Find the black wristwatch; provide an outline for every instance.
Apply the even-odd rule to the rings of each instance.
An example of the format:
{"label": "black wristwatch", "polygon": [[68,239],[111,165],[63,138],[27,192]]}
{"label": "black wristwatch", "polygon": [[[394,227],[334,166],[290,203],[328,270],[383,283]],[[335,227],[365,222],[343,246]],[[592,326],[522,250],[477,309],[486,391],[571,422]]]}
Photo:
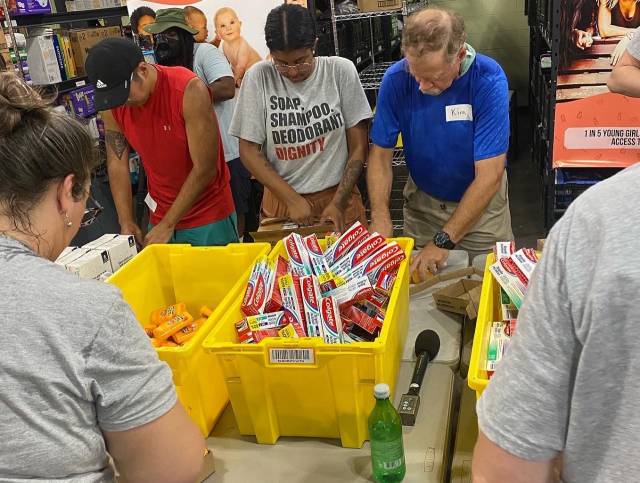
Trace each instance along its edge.
{"label": "black wristwatch", "polygon": [[443,231],[439,231],[434,235],[433,240],[434,243],[438,248],[450,250],[454,249],[456,245],[455,244],[447,233]]}

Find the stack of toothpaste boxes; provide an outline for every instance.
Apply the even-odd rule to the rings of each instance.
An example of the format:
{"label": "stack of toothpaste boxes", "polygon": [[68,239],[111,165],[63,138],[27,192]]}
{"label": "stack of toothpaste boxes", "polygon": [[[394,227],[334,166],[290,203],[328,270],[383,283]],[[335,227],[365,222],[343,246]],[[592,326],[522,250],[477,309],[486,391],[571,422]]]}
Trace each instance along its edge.
{"label": "stack of toothpaste boxes", "polygon": [[518,314],[524,300],[530,280],[539,260],[537,252],[529,248],[524,248],[516,251],[514,242],[498,242],[493,250],[496,260],[490,267],[490,271],[500,286],[500,312],[502,320],[491,323],[487,356],[487,363],[486,370],[491,378],[508,347],[511,337],[515,332]]}
{"label": "stack of toothpaste boxes", "polygon": [[240,343],[257,343],[268,337],[322,337],[327,344],[373,341],[382,329],[386,310],[400,264],[405,258],[405,253],[395,241],[387,242],[384,237],[376,233],[371,233],[358,221],[341,235],[333,234],[326,238],[327,248],[323,251],[315,234],[305,237],[292,233],[283,240],[289,261],[281,257],[270,260],[266,257],[259,259],[253,268],[241,306],[245,318],[235,325]]}

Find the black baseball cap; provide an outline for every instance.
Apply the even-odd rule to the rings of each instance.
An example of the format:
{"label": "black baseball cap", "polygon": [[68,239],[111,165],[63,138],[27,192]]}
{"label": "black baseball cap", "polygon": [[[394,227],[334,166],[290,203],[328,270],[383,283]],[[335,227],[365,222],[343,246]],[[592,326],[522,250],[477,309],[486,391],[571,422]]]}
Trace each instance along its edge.
{"label": "black baseball cap", "polygon": [[133,41],[120,37],[111,37],[103,40],[90,49],[85,64],[85,69],[90,82],[95,86],[94,104],[97,110],[102,111],[108,110],[125,104],[129,96],[130,86],[132,75],[139,64],[145,60],[141,50]]}

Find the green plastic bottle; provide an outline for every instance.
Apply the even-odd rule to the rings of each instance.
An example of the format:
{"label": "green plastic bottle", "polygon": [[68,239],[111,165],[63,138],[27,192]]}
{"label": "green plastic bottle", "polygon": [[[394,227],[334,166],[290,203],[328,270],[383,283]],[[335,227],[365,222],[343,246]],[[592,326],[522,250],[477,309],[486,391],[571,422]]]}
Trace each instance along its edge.
{"label": "green plastic bottle", "polygon": [[396,410],[389,400],[390,390],[388,384],[377,384],[374,389],[374,395],[376,399],[376,404],[368,419],[373,475],[374,480],[379,483],[401,482],[404,478],[406,469],[403,444],[401,420]]}

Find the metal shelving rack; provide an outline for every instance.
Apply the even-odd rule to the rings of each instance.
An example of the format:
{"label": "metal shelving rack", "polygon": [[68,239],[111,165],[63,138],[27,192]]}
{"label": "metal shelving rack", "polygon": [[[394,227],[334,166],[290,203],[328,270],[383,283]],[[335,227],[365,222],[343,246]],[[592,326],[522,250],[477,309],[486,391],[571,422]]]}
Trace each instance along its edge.
{"label": "metal shelving rack", "polygon": [[376,62],[374,48],[375,44],[374,31],[372,19],[378,17],[384,17],[402,15],[404,20],[412,13],[425,7],[428,5],[428,1],[423,0],[410,3],[406,0],[402,0],[402,7],[398,9],[370,12],[362,12],[350,14],[336,14],[335,0],[330,0],[331,14],[331,19],[335,51],[335,55],[340,55],[340,48],[338,36],[338,22],[369,19],[370,35],[370,53],[371,65],[365,68],[360,74],[362,84],[364,89],[371,90],[378,90],[383,74],[391,63],[382,63]]}

